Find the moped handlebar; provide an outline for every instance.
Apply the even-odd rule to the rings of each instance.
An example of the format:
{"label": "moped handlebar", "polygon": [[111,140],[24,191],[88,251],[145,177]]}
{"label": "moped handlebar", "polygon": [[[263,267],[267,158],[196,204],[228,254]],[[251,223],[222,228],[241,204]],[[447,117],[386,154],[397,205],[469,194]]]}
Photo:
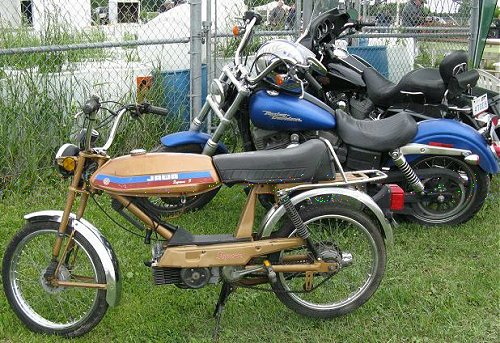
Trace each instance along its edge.
{"label": "moped handlebar", "polygon": [[146,102],[139,105],[143,108],[141,108],[140,112],[145,113],[149,113],[158,115],[163,116],[167,116],[171,113],[166,109],[161,107],[154,106]]}

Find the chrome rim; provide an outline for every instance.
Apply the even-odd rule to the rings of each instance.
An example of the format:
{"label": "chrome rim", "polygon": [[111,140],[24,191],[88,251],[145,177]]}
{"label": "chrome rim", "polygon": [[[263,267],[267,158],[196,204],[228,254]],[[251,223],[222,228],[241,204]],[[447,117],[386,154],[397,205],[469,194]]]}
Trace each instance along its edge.
{"label": "chrome rim", "polygon": [[[344,262],[349,261],[335,273],[314,273],[313,286],[319,285],[319,287],[307,293],[288,293],[295,301],[307,307],[318,310],[328,310],[341,308],[357,300],[370,286],[375,279],[379,260],[376,242],[368,230],[359,222],[351,218],[340,215],[326,215],[313,218],[305,222],[308,228],[314,243],[318,249],[335,247]],[[303,291],[305,277],[304,273],[279,273],[281,283],[287,292]],[[307,248],[282,252],[281,257],[285,254],[308,254]]]}
{"label": "chrome rim", "polygon": [[[51,260],[52,247],[57,234],[56,230],[39,230],[28,235],[19,242],[13,254],[9,269],[10,286],[13,293],[14,300],[24,314],[31,320],[42,327],[59,330],[74,326],[88,318],[97,304],[97,289],[69,287],[53,287],[47,284],[43,275]],[[97,282],[97,275],[96,268],[88,252],[79,242],[75,240],[75,245],[70,255],[70,261],[74,258],[74,265],[64,265],[59,273],[59,277],[70,282],[76,278],[87,277],[86,282]],[[67,236],[63,243],[63,248],[68,240]]]}

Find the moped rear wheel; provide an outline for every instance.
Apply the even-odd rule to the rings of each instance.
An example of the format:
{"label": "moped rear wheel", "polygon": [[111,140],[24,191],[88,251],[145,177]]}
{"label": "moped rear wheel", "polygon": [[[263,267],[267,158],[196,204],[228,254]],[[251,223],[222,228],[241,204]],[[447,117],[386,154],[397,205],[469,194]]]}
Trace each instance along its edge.
{"label": "moped rear wheel", "polygon": [[[306,273],[278,273],[276,282],[271,284],[276,295],[287,307],[302,315],[318,318],[330,318],[346,314],[356,309],[366,302],[374,293],[380,284],[385,270],[386,258],[386,252],[383,238],[378,227],[369,216],[360,211],[334,204],[309,205],[298,211],[308,228],[315,246],[323,260],[330,262],[338,262],[340,266],[339,270],[326,273],[313,273],[312,288],[308,290],[306,286]],[[282,264],[287,256],[293,255],[308,256],[302,263],[312,263],[314,260],[309,250],[305,246],[298,249],[282,251],[271,256],[271,262]],[[287,220],[275,236],[284,237],[289,237],[295,234],[293,223]]]}
{"label": "moped rear wheel", "polygon": [[[27,223],[22,230],[18,232],[8,246],[3,260],[2,271],[3,287],[9,303],[14,312],[29,329],[36,332],[61,335],[67,337],[74,337],[82,335],[89,331],[101,321],[107,309],[106,291],[101,289],[89,288],[56,286],[44,275],[51,264],[52,254],[52,248],[57,237],[59,224],[52,222]],[[72,238],[73,243],[66,256],[57,275],[58,280],[91,283],[105,283],[106,279],[103,266],[94,248],[83,236],[76,231]],[[70,237],[68,232],[64,238],[62,247],[64,248]]]}

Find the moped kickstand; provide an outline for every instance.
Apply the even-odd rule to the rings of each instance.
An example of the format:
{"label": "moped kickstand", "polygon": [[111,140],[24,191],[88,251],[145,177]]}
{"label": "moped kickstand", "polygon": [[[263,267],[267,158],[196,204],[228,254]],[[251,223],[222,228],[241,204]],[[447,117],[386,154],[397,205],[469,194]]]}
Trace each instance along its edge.
{"label": "moped kickstand", "polygon": [[214,342],[218,341],[219,337],[220,327],[220,323],[223,311],[228,298],[231,293],[235,291],[235,287],[231,284],[227,282],[223,282],[222,286],[213,316],[214,316],[216,321],[214,330],[212,338]]}

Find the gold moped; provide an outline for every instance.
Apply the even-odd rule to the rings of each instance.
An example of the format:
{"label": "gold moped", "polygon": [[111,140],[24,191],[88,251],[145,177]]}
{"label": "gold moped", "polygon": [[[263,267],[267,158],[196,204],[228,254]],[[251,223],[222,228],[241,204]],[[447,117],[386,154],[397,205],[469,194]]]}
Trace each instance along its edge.
{"label": "gold moped", "polygon": [[[83,105],[86,127],[79,146],[65,143],[56,154],[57,165],[63,174],[72,177],[65,208],[61,211],[48,210],[25,215],[26,225],[13,238],[5,252],[2,268],[3,286],[10,306],[23,323],[32,331],[73,337],[85,334],[100,322],[108,308],[119,305],[121,278],[117,259],[111,245],[95,226],[83,218],[89,198],[106,193],[113,199],[113,207],[144,232],[144,242],[152,245],[152,258],[146,265],[150,268],[156,285],[173,284],[181,288],[198,289],[210,284],[223,283],[215,313],[218,321],[228,296],[237,286],[271,290],[286,306],[302,315],[320,318],[330,318],[348,313],[365,303],[378,288],[385,270],[386,258],[386,242],[392,239],[391,226],[386,216],[401,201],[400,194],[387,186],[374,199],[360,191],[365,183],[383,179],[387,175],[377,170],[344,172],[330,143],[319,139],[278,151],[264,151],[213,156],[177,153],[147,153],[143,150],[134,150],[128,155],[111,159],[106,152],[113,142],[122,117],[129,112],[136,116],[146,113],[165,115],[166,111],[148,104],[126,105],[114,113],[114,121],[107,141],[103,147],[93,147],[93,128],[101,103],[97,97],[92,97]],[[245,184],[251,187],[234,234],[208,235],[195,235],[180,227],[170,224],[143,206],[143,200],[150,196],[169,197],[197,196],[223,185]],[[259,194],[270,194],[276,197],[276,204],[267,212],[258,226],[254,224],[256,201]]]}

